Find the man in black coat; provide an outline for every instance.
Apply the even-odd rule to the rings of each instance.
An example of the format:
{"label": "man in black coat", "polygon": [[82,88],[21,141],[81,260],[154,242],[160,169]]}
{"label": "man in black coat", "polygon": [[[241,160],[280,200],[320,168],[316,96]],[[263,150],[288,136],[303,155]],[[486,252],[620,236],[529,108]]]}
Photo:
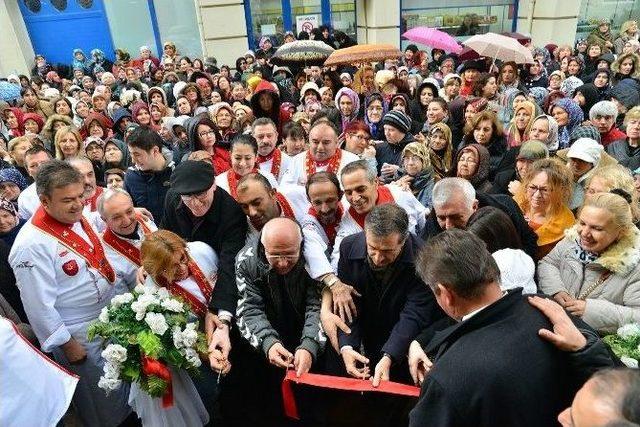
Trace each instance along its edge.
{"label": "man in black coat", "polygon": [[[348,374],[358,378],[368,378],[368,367],[357,368],[357,362],[370,361],[375,368],[373,374],[374,387],[382,380],[409,381],[406,357],[409,344],[419,332],[444,315],[426,286],[416,274],[414,264],[415,255],[420,246],[420,240],[408,232],[408,217],[405,211],[396,204],[386,204],[375,207],[366,217],[364,231],[344,239],[340,248],[341,255],[338,267],[338,277],[343,281],[352,285],[360,295],[356,300],[357,316],[350,324],[351,334],[339,331],[339,343],[342,357]],[[357,353],[362,345],[365,354]]]}
{"label": "man in black coat", "polygon": [[[165,213],[161,227],[177,234],[188,241],[202,241],[212,247],[218,256],[218,274],[206,321],[207,327],[215,330],[212,338],[216,341],[209,344],[215,347],[220,346],[225,357],[230,351],[229,326],[235,312],[237,303],[237,289],[235,281],[235,257],[244,245],[247,231],[247,222],[241,208],[227,192],[215,185],[213,167],[205,162],[187,160],[176,167],[171,177],[171,187],[166,196],[164,209]],[[215,364],[212,356],[212,368],[223,372],[224,366]],[[213,326],[214,320],[218,327]]]}
{"label": "man in black coat", "polygon": [[476,193],[471,183],[461,178],[444,178],[434,185],[432,195],[433,209],[427,218],[421,237],[426,242],[446,229],[457,228],[464,229],[471,215],[478,209],[485,206],[493,206],[503,211],[510,217],[523,245],[523,250],[535,260],[537,249],[537,236],[527,223],[520,209],[510,196],[497,194]]}
{"label": "man in black coat", "polygon": [[481,240],[470,232],[450,229],[434,237],[419,255],[416,264],[420,276],[430,286],[442,310],[459,322],[436,333],[425,350],[432,355],[433,366],[424,381],[419,402],[410,414],[410,426],[545,426],[556,425],[556,416],[567,406],[590,372],[613,363],[603,344],[594,334],[577,346],[564,349],[549,337],[561,333],[560,328],[522,296],[522,289],[518,288],[503,292],[500,287],[500,273],[497,265]]}

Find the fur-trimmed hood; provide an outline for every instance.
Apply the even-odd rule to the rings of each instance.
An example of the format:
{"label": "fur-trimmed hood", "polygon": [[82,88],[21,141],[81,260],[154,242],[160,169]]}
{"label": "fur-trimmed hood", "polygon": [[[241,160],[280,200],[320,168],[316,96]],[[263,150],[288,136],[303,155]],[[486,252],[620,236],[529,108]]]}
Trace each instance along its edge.
{"label": "fur-trimmed hood", "polygon": [[[640,262],[640,231],[636,227],[632,227],[631,231],[623,235],[619,240],[608,247],[594,262],[617,275],[625,276],[635,269]],[[569,238],[573,240],[578,239],[577,225],[573,226],[564,233]]]}

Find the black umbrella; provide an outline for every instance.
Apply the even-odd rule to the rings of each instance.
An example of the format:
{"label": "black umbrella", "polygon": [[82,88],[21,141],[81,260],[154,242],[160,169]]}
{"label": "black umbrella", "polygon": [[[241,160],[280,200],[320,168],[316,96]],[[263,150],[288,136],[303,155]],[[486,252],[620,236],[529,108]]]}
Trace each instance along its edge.
{"label": "black umbrella", "polygon": [[273,64],[282,66],[298,64],[308,66],[315,65],[322,66],[324,62],[334,50],[334,49],[322,41],[308,40],[300,40],[284,44],[278,48],[269,61]]}

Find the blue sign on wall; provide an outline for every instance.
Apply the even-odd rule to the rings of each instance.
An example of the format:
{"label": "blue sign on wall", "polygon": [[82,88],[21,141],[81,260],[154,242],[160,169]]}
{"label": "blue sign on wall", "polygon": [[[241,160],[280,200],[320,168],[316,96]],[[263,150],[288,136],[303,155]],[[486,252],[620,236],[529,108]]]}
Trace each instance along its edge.
{"label": "blue sign on wall", "polygon": [[72,64],[73,49],[81,48],[88,57],[92,49],[97,48],[102,50],[107,58],[114,60],[114,49],[106,14],[102,0],[16,0],[19,5],[34,51],[45,56],[50,63],[57,63]]}

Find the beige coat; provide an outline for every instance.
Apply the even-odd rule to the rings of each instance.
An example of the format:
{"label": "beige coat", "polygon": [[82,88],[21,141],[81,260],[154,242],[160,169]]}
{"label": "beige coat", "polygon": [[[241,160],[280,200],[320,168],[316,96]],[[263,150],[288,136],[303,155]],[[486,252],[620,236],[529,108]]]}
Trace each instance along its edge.
{"label": "beige coat", "polygon": [[576,298],[596,283],[607,269],[612,274],[586,297],[586,305],[583,320],[601,333],[613,332],[619,327],[627,323],[640,321],[640,231],[634,227],[633,232],[614,243],[593,262],[587,265],[581,263],[574,250],[577,237],[576,226],[567,231],[565,238],[559,242],[551,252],[538,263],[538,284],[541,291],[548,295],[553,295],[564,290],[572,297]]}

